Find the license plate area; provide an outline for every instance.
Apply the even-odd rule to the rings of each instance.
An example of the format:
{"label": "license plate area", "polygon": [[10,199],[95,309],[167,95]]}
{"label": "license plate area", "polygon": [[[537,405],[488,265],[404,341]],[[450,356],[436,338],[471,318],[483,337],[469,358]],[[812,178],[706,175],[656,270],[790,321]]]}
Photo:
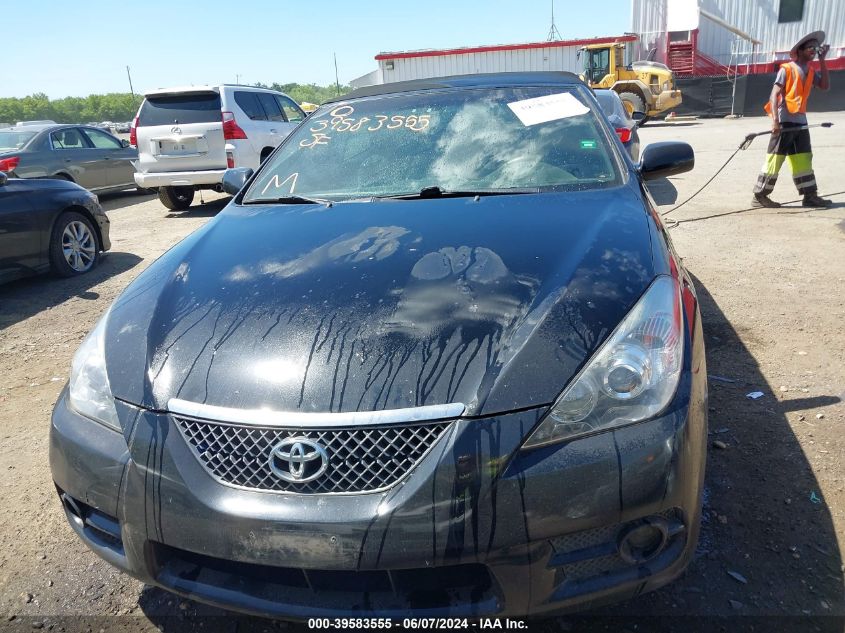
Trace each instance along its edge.
{"label": "license plate area", "polygon": [[207,153],[207,140],[203,137],[186,137],[182,138],[172,138],[154,139],[153,144],[154,154],[157,156],[186,156]]}

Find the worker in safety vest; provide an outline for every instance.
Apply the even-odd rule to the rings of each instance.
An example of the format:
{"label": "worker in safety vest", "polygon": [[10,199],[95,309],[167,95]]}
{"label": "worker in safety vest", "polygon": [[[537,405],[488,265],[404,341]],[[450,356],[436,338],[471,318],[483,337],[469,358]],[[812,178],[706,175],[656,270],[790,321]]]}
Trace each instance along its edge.
{"label": "worker in safety vest", "polygon": [[[830,46],[822,44],[826,34],[822,31],[816,31],[802,38],[789,52],[793,61],[781,65],[765,109],[772,119],[772,132],[765,162],[754,188],[753,206],[775,208],[782,206],[769,198],[775,186],[780,169],[785,159],[789,161],[794,182],[803,199],[803,207],[831,207],[831,201],[819,197],[812,165],[812,151],[809,131],[805,129],[792,130],[807,126],[806,107],[813,85],[827,91],[829,84],[829,75],[825,59]],[[821,73],[817,74],[809,65],[818,53]]]}

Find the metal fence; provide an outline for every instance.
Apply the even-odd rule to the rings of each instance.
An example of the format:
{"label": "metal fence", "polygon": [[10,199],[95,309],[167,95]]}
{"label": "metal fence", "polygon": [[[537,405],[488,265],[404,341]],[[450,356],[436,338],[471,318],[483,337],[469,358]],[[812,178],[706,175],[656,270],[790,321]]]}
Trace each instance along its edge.
{"label": "metal fence", "polygon": [[[674,110],[679,115],[695,115],[705,117],[714,117],[725,116],[733,113],[748,116],[764,116],[763,107],[769,97],[776,73],[767,74],[702,77],[677,79],[677,84],[683,95],[683,103]],[[845,70],[830,71],[831,88],[827,91],[813,89],[808,105],[809,112],[837,111],[845,110]]]}

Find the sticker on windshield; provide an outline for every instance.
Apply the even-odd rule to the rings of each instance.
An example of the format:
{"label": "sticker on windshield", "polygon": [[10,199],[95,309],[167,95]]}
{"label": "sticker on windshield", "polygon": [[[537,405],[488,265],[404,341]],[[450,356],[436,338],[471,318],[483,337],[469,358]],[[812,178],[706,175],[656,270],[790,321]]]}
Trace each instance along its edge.
{"label": "sticker on windshield", "polygon": [[581,140],[580,143],[580,147],[583,149],[595,149],[597,146],[597,141],[593,140]]}
{"label": "sticker on windshield", "polygon": [[569,93],[560,93],[508,103],[508,106],[525,126],[529,126],[581,115],[588,113],[590,109]]}

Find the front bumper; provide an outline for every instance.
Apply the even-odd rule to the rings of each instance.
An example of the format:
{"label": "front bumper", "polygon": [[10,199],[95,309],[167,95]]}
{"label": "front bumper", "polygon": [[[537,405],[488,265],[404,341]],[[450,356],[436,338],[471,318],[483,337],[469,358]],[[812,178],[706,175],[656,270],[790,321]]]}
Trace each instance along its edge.
{"label": "front bumper", "polygon": [[[666,583],[683,571],[693,552],[697,536],[706,434],[703,401],[690,400],[662,417],[638,425],[510,457],[542,413],[537,410],[481,420],[458,420],[403,483],[383,493],[343,496],[274,494],[230,488],[213,480],[200,466],[169,416],[119,405],[125,436],[107,429],[70,411],[63,394],[54,412],[51,431],[51,468],[72,527],[89,546],[109,562],[145,582],[218,606],[250,613],[298,619],[343,614],[394,617],[447,615],[457,617],[532,615],[569,610],[633,596]],[[616,550],[621,531],[645,517],[664,519],[672,534],[661,554],[643,565],[625,563]]]}
{"label": "front bumper", "polygon": [[97,198],[92,194],[88,194],[90,197],[83,201],[84,206],[87,208],[96,222],[101,242],[100,247],[103,252],[107,251],[111,249],[110,232],[110,220],[107,215],[103,210]]}
{"label": "front bumper", "polygon": [[[49,463],[70,524],[87,545],[105,559],[138,579],[188,597],[245,613],[297,619],[336,616],[395,618],[445,616],[455,617],[526,616],[565,612],[638,595],[671,581],[687,567],[697,541],[706,447],[707,390],[701,327],[697,321],[676,396],[663,416],[631,426],[523,453],[518,448],[545,411],[537,409],[485,418],[455,420],[404,480],[384,492],[347,495],[301,495],[245,490],[219,483],[204,470],[169,414],[144,410],[116,401],[122,434],[72,412],[63,392],[53,412]],[[645,522],[662,526],[667,536],[663,549],[646,562],[630,561],[619,548],[624,532]]]}
{"label": "front bumper", "polygon": [[100,230],[101,242],[101,250],[105,252],[111,250],[110,231],[110,221],[104,214],[101,216],[95,216]]}

